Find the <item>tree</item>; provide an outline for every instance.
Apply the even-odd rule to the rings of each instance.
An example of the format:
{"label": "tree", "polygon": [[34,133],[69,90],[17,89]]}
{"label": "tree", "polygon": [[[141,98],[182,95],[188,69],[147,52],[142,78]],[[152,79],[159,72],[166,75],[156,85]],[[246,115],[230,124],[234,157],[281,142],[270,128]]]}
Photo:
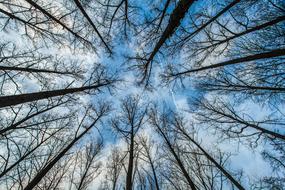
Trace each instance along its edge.
{"label": "tree", "polygon": [[[191,87],[200,92],[203,96],[197,98],[194,96],[189,98],[190,112],[198,126],[205,126],[208,131],[213,131],[213,135],[232,140],[236,139],[242,144],[248,144],[253,148],[266,144],[270,146],[276,146],[275,142],[284,141],[284,135],[282,131],[284,121],[283,118],[284,114],[281,107],[283,101],[284,87],[283,79],[284,43],[282,42],[284,30],[284,6],[277,1],[259,1],[243,2],[241,1],[202,30],[195,35],[186,40],[187,36],[183,38],[183,31],[180,42],[173,41],[173,51],[178,47],[183,48],[186,55],[180,63],[176,63],[175,60],[168,67],[165,73],[161,74],[163,81],[171,85],[175,88],[179,88],[180,80],[182,85],[191,83]],[[246,105],[251,105],[264,112],[263,116],[259,119],[256,114],[251,115],[248,111],[240,109]],[[274,152],[273,150],[266,152],[273,157],[268,163],[273,163],[273,159],[280,160],[278,153]],[[201,15],[209,20],[213,18],[213,14],[209,11],[205,10]],[[256,8],[260,11],[253,18],[251,8]],[[278,179],[279,175],[273,175],[276,177],[268,178],[268,182],[275,183],[273,178]]]}
{"label": "tree", "polygon": [[28,102],[55,97],[69,94],[91,90],[97,90],[101,88],[102,87],[107,87],[112,84],[114,80],[105,76],[104,70],[100,69],[100,67],[98,67],[96,72],[97,72],[95,81],[89,81],[89,85],[75,88],[68,88],[57,90],[39,92],[24,94],[8,96],[4,96],[0,97],[0,108],[8,106],[11,106]]}
{"label": "tree", "polygon": [[95,143],[93,142],[84,146],[82,151],[80,151],[75,154],[73,171],[70,178],[71,184],[70,188],[74,183],[75,188],[80,190],[87,189],[88,187],[100,173],[100,169],[102,166],[100,162],[96,162],[97,157],[98,158],[99,154],[103,148],[102,139]]}
{"label": "tree", "polygon": [[[83,121],[87,115],[85,115],[80,123],[79,127],[77,128],[76,133],[72,140],[56,155],[52,158],[50,162],[45,165],[34,177],[26,186],[24,189],[31,189],[35,187],[49,171],[70,149],[74,146],[74,144],[78,142],[89,130],[93,128],[100,119],[108,114],[108,113],[110,109],[109,105],[101,105],[97,110],[93,109],[94,114],[96,114],[92,119],[92,123],[88,126],[84,126],[85,125]],[[83,126],[85,128],[81,133],[79,133],[79,129]],[[84,179],[83,177],[81,186],[83,185]],[[87,109],[86,114],[89,114],[89,109],[88,111]]]}
{"label": "tree", "polygon": [[232,183],[239,189],[245,189],[231,174],[211,156],[198,142],[194,140],[194,138],[190,136],[187,131],[185,125],[184,119],[182,117],[178,117],[175,113],[174,119],[173,119],[174,121],[172,122],[174,126],[178,133],[181,133],[186,139],[188,141],[194,144],[205,156],[209,161],[223,173],[229,180]]}
{"label": "tree", "polygon": [[[123,164],[123,160],[125,156],[121,154],[121,150],[119,148],[115,147],[111,149],[111,153],[108,160],[106,168],[107,175],[106,173],[106,179],[107,187],[101,189],[110,189],[114,190],[118,189],[118,187],[120,176],[122,172]],[[110,186],[107,184],[110,183]]]}
{"label": "tree", "polygon": [[166,118],[167,116],[165,115],[159,116],[157,112],[157,110],[153,109],[150,114],[150,119],[151,123],[158,131],[163,138],[170,152],[173,156],[182,174],[185,178],[190,188],[194,190],[197,189],[196,186],[190,176],[186,169],[184,164],[179,155],[175,150],[174,146],[172,143],[168,133],[165,130],[169,127]]}
{"label": "tree", "polygon": [[[211,126],[215,126],[220,130],[227,136],[232,137],[252,136],[257,135],[257,140],[263,135],[269,138],[285,140],[285,136],[283,134],[267,129],[266,125],[283,125],[281,121],[276,120],[268,118],[267,120],[261,121],[256,121],[249,116],[245,114],[241,114],[235,109],[233,105],[225,103],[224,101],[217,99],[212,103],[206,100],[202,101],[196,100],[197,104],[200,106],[201,110],[196,112],[195,113],[199,122],[203,123],[212,124]],[[247,134],[243,132],[248,129],[254,129],[253,131]]]}
{"label": "tree", "polygon": [[112,121],[112,125],[115,130],[123,137],[128,145],[128,156],[126,180],[126,185],[125,185],[127,190],[131,190],[134,184],[133,180],[134,176],[134,166],[135,162],[136,154],[138,154],[138,146],[135,140],[136,135],[141,127],[144,125],[147,112],[147,108],[141,105],[139,97],[131,97],[131,96],[126,98],[126,99],[122,101],[122,114]]}
{"label": "tree", "polygon": [[[282,0],[207,0],[203,1],[185,0],[112,0],[55,0],[0,0],[0,98],[0,189],[79,189],[98,188],[103,190],[132,189],[178,189],[255,189],[282,188],[284,183],[284,94],[285,90],[284,67],[285,6]],[[271,167],[268,175],[263,174],[259,179],[248,176],[246,165],[236,168],[239,163],[231,161],[241,146],[259,154]],[[177,93],[184,101],[175,101]],[[169,90],[172,97],[165,97]]]}
{"label": "tree", "polygon": [[155,142],[155,141],[148,140],[147,137],[142,137],[144,136],[140,137],[140,141],[139,141],[142,147],[143,147],[141,152],[140,150],[140,159],[141,159],[145,162],[150,165],[151,171],[152,172],[147,171],[147,169],[145,169],[146,174],[148,175],[151,180],[149,180],[150,186],[151,187],[154,189],[159,190],[161,185],[161,181],[159,179],[158,171],[157,169],[159,164],[157,159],[155,155],[153,155],[153,152],[156,151],[157,153],[157,150],[154,150],[153,149]]}

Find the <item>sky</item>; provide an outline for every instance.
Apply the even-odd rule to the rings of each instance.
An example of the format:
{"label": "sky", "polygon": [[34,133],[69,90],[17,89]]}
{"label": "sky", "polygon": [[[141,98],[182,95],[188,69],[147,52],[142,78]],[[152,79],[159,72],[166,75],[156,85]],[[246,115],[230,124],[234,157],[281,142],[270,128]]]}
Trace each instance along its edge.
{"label": "sky", "polygon": [[[172,60],[175,63],[185,59],[185,52],[182,48],[176,56],[165,59],[165,56],[158,54],[155,59],[159,64],[155,65],[153,83],[155,88],[150,91],[137,85],[137,73],[132,71],[128,70],[129,64],[126,64],[126,60],[125,55],[130,55],[139,54],[142,49],[152,49],[142,44],[138,45],[135,37],[128,40],[119,39],[112,35],[114,55],[109,56],[104,52],[95,53],[91,51],[72,51],[68,48],[44,47],[39,50],[42,54],[51,55],[57,55],[68,61],[75,60],[81,63],[81,68],[88,71],[83,75],[89,76],[92,66],[96,63],[100,63],[106,67],[110,73],[116,73],[123,82],[119,82],[111,93],[107,91],[93,96],[85,95],[78,96],[81,105],[86,105],[100,101],[112,102],[113,111],[111,112],[111,116],[116,116],[120,110],[120,101],[128,95],[139,95],[143,104],[154,102],[165,105],[170,108],[185,116],[190,123],[196,119],[187,111],[193,109],[189,101],[189,97],[198,97],[211,99],[211,94],[204,94],[200,92],[192,85],[192,81],[185,81],[186,87],[178,86],[172,89],[172,86],[162,85],[160,80],[159,75]],[[230,160],[230,167],[235,170],[243,169],[244,175],[242,182],[249,187],[249,179],[254,180],[271,175],[271,170],[269,164],[263,160],[260,154],[265,147],[262,143],[256,148],[251,148],[245,143],[240,143],[236,141],[225,141],[218,143],[218,137],[205,128],[200,128],[197,138],[203,147],[218,146],[221,150],[232,153]],[[117,135],[111,129],[109,121],[105,120],[100,129],[104,137],[105,146],[99,160],[105,162],[110,154],[110,151],[114,145],[126,149],[126,143]],[[11,30],[0,32],[1,44],[5,41],[14,43],[19,49],[34,45],[26,38],[20,34],[23,30],[18,31]],[[262,118],[271,112],[252,101],[248,101],[238,106],[248,114],[255,118]],[[24,77],[21,83],[23,93],[27,93],[40,91],[42,87],[36,79]],[[70,77],[55,77],[50,81],[56,88],[73,82],[73,86],[80,86],[83,81]],[[206,3],[212,2],[209,0],[194,2],[189,12],[194,12],[203,8]],[[156,136],[151,136],[155,133],[152,128],[146,127],[140,132],[152,138],[159,138]],[[226,59],[221,55],[220,57],[213,57],[207,58],[209,62]],[[7,85],[5,93],[10,94],[14,92],[13,87]],[[136,1],[137,5],[147,4],[144,0]],[[142,6],[142,11],[149,11],[148,6]],[[188,22],[184,20],[181,26],[187,26]],[[100,183],[94,182],[94,187],[98,187]],[[173,5],[168,10],[170,13],[173,9]],[[104,173],[99,177],[104,179]],[[154,2],[158,3],[161,2],[157,0]],[[93,134],[97,134],[96,129]],[[88,137],[84,140],[88,141]]]}

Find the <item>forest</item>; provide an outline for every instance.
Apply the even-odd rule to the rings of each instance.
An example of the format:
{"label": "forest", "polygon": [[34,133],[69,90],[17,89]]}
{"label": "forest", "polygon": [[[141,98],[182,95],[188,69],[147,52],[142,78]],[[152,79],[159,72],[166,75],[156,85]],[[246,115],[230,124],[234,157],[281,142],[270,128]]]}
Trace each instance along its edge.
{"label": "forest", "polygon": [[7,190],[195,190],[285,190],[285,0],[0,0],[0,190]]}

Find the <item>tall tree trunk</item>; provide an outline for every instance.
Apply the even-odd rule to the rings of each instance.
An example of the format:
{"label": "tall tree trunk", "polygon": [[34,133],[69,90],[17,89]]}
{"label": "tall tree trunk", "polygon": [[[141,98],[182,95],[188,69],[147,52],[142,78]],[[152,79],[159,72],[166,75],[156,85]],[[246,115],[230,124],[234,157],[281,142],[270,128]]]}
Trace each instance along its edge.
{"label": "tall tree trunk", "polygon": [[[203,105],[205,109],[207,109],[215,113],[227,118],[231,119],[232,122],[236,122],[245,126],[248,127],[255,129],[261,133],[261,134],[265,134],[270,136],[274,138],[277,138],[281,140],[285,141],[285,135],[280,134],[276,132],[266,129],[257,125],[253,123],[249,123],[249,122],[242,119],[238,116],[235,116],[228,113],[226,113],[223,111],[212,108],[210,108],[205,105]],[[230,110],[231,113],[234,113],[232,112],[234,111]],[[243,127],[242,131],[244,129]]]}
{"label": "tall tree trunk", "polygon": [[169,22],[166,28],[163,33],[158,42],[155,46],[151,54],[147,60],[146,64],[144,65],[145,69],[144,74],[142,81],[144,81],[149,74],[148,72],[151,63],[154,57],[157,53],[161,47],[166,41],[167,39],[171,37],[176,30],[179,25],[180,25],[182,20],[190,7],[194,1],[195,0],[180,0],[170,16]]}
{"label": "tall tree trunk", "polygon": [[18,71],[32,73],[42,73],[57,74],[70,75],[74,75],[74,73],[70,72],[59,71],[43,69],[29,68],[28,66],[27,68],[21,67],[16,67],[12,66],[14,67],[6,66],[0,66],[0,70],[7,71]]}
{"label": "tall tree trunk", "polygon": [[155,184],[156,186],[156,190],[160,190],[159,186],[156,172],[154,166],[153,162],[149,154],[149,151],[148,154],[147,152],[150,163],[151,167],[154,177]]}
{"label": "tall tree trunk", "polygon": [[6,15],[11,19],[15,19],[15,20],[19,21],[25,25],[27,25],[32,28],[36,30],[38,30],[44,33],[44,32],[48,32],[48,31],[44,29],[39,27],[35,24],[33,24],[28,21],[26,21],[22,19],[21,18],[16,16],[15,14],[11,13],[8,12],[0,8],[0,12]]}
{"label": "tall tree trunk", "polygon": [[202,67],[201,68],[193,69],[177,73],[171,74],[171,76],[178,76],[190,73],[207,70],[230,65],[237,64],[245,62],[253,61],[263,59],[273,58],[275,57],[284,56],[285,54],[285,49],[276,49],[269,52],[262,53],[251,55],[244,57],[234,59],[211,65]]}
{"label": "tall tree trunk", "polygon": [[285,16],[280,16],[275,19],[260,25],[258,25],[249,29],[234,35],[218,42],[208,46],[205,48],[209,48],[212,47],[217,46],[230,41],[234,39],[250,33],[253,32],[269,27],[274,25],[285,20]]}
{"label": "tall tree trunk", "polygon": [[127,174],[126,179],[126,190],[132,190],[132,185],[133,171],[134,155],[134,133],[133,128],[132,126],[130,141],[129,154],[129,158]]}
{"label": "tall tree trunk", "polygon": [[168,8],[171,1],[170,0],[166,0],[168,1],[166,2],[163,10],[162,13],[158,26],[156,31],[158,32],[159,29],[165,16],[167,9]]}
{"label": "tall tree trunk", "polygon": [[37,146],[33,148],[29,151],[27,152],[22,156],[15,162],[7,168],[5,168],[5,170],[0,173],[0,178],[1,178],[16,166],[26,159],[26,158],[39,148],[43,144],[49,139],[55,135],[55,134],[61,130],[62,130],[62,128],[58,130],[53,133],[48,137],[40,142]]}
{"label": "tall tree trunk", "polygon": [[74,88],[64,89],[49,91],[38,92],[25,94],[16,95],[8,96],[4,96],[0,97],[0,108],[8,106],[11,106],[28,102],[45,99],[53,97],[65,95],[92,89],[96,89],[107,85],[111,83],[112,82],[106,82],[108,83],[104,83],[96,85],[79,87],[80,88]]}
{"label": "tall tree trunk", "polygon": [[273,91],[270,93],[283,93],[285,92],[285,88],[284,87],[280,87],[262,86],[255,86],[248,84],[250,85],[244,84],[246,85],[234,84],[225,85],[221,84],[209,84],[209,86],[204,86],[203,84],[202,88],[212,91],[210,90],[224,91],[222,90],[236,91],[238,92],[250,90],[255,91]]}
{"label": "tall tree trunk", "polygon": [[86,164],[84,173],[81,178],[80,181],[79,185],[78,185],[77,189],[79,190],[83,189],[82,190],[86,189],[84,187],[84,182],[85,182],[88,175],[88,173],[91,167],[93,161],[95,157],[95,155],[92,155],[91,159],[87,161],[88,163]]}

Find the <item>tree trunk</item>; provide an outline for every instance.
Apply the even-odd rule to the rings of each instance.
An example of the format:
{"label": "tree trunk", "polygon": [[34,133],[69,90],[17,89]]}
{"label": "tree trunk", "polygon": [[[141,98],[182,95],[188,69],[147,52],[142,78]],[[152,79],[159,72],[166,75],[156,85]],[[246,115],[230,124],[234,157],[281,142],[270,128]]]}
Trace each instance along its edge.
{"label": "tree trunk", "polygon": [[75,143],[79,140],[95,125],[102,115],[100,116],[98,116],[94,122],[87,128],[77,137],[73,140],[72,140],[70,144],[59,153],[54,159],[39,172],[28,184],[24,189],[25,190],[30,190],[34,188],[49,171],[68,151],[72,148]]}
{"label": "tree trunk", "polygon": [[132,186],[133,170],[134,154],[134,135],[133,126],[132,128],[130,142],[131,140],[130,144],[129,157],[128,167],[126,179],[126,190],[132,190]]}
{"label": "tree trunk", "polygon": [[211,23],[217,19],[219,17],[226,12],[231,8],[236,5],[236,4],[240,2],[240,0],[235,0],[223,9],[220,12],[210,19],[204,24],[189,35],[185,38],[182,40],[185,41],[191,39],[192,37],[206,27]]}
{"label": "tree trunk", "polygon": [[196,190],[195,184],[194,183],[191,179],[188,173],[179,157],[176,153],[168,139],[165,135],[163,131],[161,130],[159,126],[157,126],[158,129],[165,141],[170,151],[174,157],[177,162],[178,165],[187,181],[190,186],[192,190]]}
{"label": "tree trunk", "polygon": [[180,0],[170,16],[169,22],[166,28],[163,33],[158,42],[155,46],[144,67],[145,67],[145,71],[144,76],[142,80],[143,81],[145,80],[148,74],[148,68],[154,57],[157,53],[161,47],[166,41],[167,39],[171,37],[176,30],[176,28],[180,25],[182,20],[190,7],[194,1],[195,0]]}
{"label": "tree trunk", "polygon": [[111,55],[112,53],[112,52],[110,48],[105,41],[98,30],[93,22],[87,13],[84,9],[79,1],[80,0],[74,0],[75,3],[81,12],[88,21],[95,31],[99,37],[100,39],[103,43],[109,52]]}
{"label": "tree trunk", "polygon": [[226,176],[239,190],[245,190],[245,188],[237,181],[222,167],[224,166],[222,166],[212,157],[195,141],[183,130],[180,130],[187,138],[189,140],[197,146],[211,162]]}
{"label": "tree trunk", "polygon": [[253,32],[260,30],[265,28],[276,24],[285,20],[285,16],[280,16],[273,20],[260,25],[258,25],[242,32],[235,35],[227,38],[211,45],[206,47],[207,48],[214,47],[212,46],[217,46],[230,41],[234,39],[250,33]]}
{"label": "tree trunk", "polygon": [[13,164],[11,165],[3,171],[2,172],[0,175],[0,179],[1,178],[6,174],[12,169],[24,160],[37,149],[49,139],[55,135],[55,134],[61,130],[62,129],[60,129],[56,131],[48,137],[40,142],[38,145],[29,151],[27,152],[22,156]]}
{"label": "tree trunk", "polygon": [[31,5],[35,7],[36,9],[40,10],[43,14],[47,16],[51,19],[53,20],[60,25],[65,29],[75,36],[77,38],[83,42],[87,43],[88,44],[92,47],[93,47],[92,43],[87,40],[81,36],[77,33],[76,33],[64,24],[58,19],[54,17],[54,16],[49,13],[44,9],[36,3],[31,0],[24,0],[26,1]]}
{"label": "tree trunk", "polygon": [[156,186],[156,190],[160,190],[157,177],[153,163],[151,158],[150,155],[148,155],[150,163],[154,177],[155,184]]}
{"label": "tree trunk", "polygon": [[50,73],[48,74],[52,73],[57,74],[70,75],[74,75],[74,73],[70,72],[57,71],[42,69],[31,68],[27,67],[28,68],[20,67],[16,67],[4,66],[0,66],[0,70],[7,71],[19,71],[31,73]]}
{"label": "tree trunk", "polygon": [[107,83],[106,83],[90,86],[85,86],[77,88],[62,89],[58,90],[48,91],[39,92],[24,94],[8,96],[4,96],[0,97],[0,108],[8,106],[11,106],[28,102],[45,99],[53,97],[65,95],[92,89],[96,89],[100,87],[106,86],[107,85],[111,83],[109,82]]}
{"label": "tree trunk", "polygon": [[9,131],[17,128],[17,126],[21,125],[21,124],[30,119],[36,116],[46,112],[65,103],[67,102],[63,102],[61,103],[60,103],[56,105],[52,106],[37,112],[28,116],[13,124],[6,128],[0,130],[0,135],[2,135],[7,132]]}
{"label": "tree trunk", "polygon": [[234,59],[211,65],[195,69],[193,69],[186,71],[172,74],[171,76],[177,76],[195,72],[202,71],[215,68],[222,67],[235,64],[257,60],[262,59],[274,58],[275,57],[284,56],[285,54],[285,49],[276,49],[269,52],[261,53],[244,57]]}

